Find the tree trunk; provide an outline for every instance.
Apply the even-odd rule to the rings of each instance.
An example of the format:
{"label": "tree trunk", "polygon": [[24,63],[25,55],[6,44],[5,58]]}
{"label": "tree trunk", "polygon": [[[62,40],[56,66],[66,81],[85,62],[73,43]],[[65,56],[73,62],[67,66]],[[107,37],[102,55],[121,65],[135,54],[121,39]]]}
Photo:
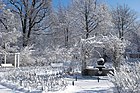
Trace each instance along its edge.
{"label": "tree trunk", "polygon": [[67,27],[65,30],[65,47],[67,48],[69,44],[68,45],[69,40],[69,36],[68,35],[69,29]]}
{"label": "tree trunk", "polygon": [[[82,55],[83,54],[82,58],[83,56],[82,61],[82,75],[86,75],[86,69],[87,65],[86,58],[86,54],[88,51],[84,49],[86,48],[82,47],[82,53],[83,51]],[[86,24],[85,31],[86,29],[85,39],[88,39],[89,37],[89,30],[88,17],[87,13],[85,13],[85,20]],[[87,11],[87,10],[86,9],[86,11]]]}
{"label": "tree trunk", "polygon": [[22,20],[21,18],[22,23],[22,27],[23,37],[23,47],[27,46],[27,37],[26,36],[27,28],[26,24],[27,26],[27,14],[25,14],[25,17],[23,21]]}
{"label": "tree trunk", "polygon": [[81,50],[82,54],[81,53],[82,57],[81,55],[82,59],[82,66],[81,71],[82,69],[82,74],[83,76],[86,75],[86,65],[87,67],[86,61],[86,57],[85,53],[86,53],[85,49],[82,44],[82,52]]}
{"label": "tree trunk", "polygon": [[27,42],[26,33],[23,33],[23,47],[26,47],[27,46]]}

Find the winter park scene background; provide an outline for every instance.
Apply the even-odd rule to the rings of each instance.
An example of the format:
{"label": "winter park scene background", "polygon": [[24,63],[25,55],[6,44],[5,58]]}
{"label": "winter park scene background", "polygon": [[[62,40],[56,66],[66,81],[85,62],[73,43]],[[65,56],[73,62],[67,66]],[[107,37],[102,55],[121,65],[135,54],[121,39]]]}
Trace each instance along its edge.
{"label": "winter park scene background", "polygon": [[140,93],[140,15],[139,0],[0,0],[0,93]]}

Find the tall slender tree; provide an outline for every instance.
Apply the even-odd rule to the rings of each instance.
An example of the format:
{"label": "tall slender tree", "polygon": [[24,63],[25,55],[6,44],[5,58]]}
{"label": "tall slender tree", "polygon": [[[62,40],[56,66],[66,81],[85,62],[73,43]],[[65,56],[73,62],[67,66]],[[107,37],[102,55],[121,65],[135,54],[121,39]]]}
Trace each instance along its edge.
{"label": "tall slender tree", "polygon": [[126,5],[120,5],[118,6],[114,9],[112,11],[112,21],[114,25],[115,29],[117,32],[119,38],[123,40],[124,36],[126,32],[130,33],[130,32],[134,31],[135,28],[134,25],[136,21],[137,17],[136,18],[136,13],[132,10]]}
{"label": "tall slender tree", "polygon": [[97,0],[73,0],[73,7],[72,11],[73,9],[73,14],[74,14],[77,20],[78,21],[76,21],[79,26],[81,29],[82,30],[84,31],[83,37],[86,39],[89,38],[91,32],[95,31],[95,30],[99,24],[99,23],[101,20],[99,18],[99,10],[98,10],[99,8],[97,2]]}

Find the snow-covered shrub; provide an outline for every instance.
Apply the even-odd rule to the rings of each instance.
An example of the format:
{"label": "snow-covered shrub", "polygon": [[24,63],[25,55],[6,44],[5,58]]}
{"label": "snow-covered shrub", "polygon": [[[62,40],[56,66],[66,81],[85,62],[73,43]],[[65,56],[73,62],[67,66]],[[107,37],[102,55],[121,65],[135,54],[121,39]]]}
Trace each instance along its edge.
{"label": "snow-covered shrub", "polygon": [[54,63],[60,63],[61,62],[62,63],[69,62],[67,61],[71,62],[72,58],[72,54],[71,53],[72,51],[73,50],[64,48],[58,47],[54,48],[46,48],[43,52],[44,58],[46,58],[46,60],[47,60],[49,64]]}
{"label": "snow-covered shrub", "polygon": [[31,91],[34,90],[45,91],[45,93],[47,93],[49,91],[57,91],[61,89],[64,89],[67,85],[67,83],[64,78],[64,74],[62,72],[52,68],[46,67],[22,67],[18,69],[10,68],[9,71],[7,69],[3,69],[7,71],[3,71],[3,75],[0,76],[1,80],[0,82],[4,84],[8,84],[10,87],[10,84],[14,85],[18,87],[19,87],[19,86],[27,89]]}
{"label": "snow-covered shrub", "polygon": [[22,50],[21,48],[20,57],[20,65],[22,66],[26,66],[29,65],[27,66],[35,64],[35,60],[32,56],[32,51],[31,50],[32,46],[28,46],[24,47]]}
{"label": "snow-covered shrub", "polygon": [[126,63],[122,65],[121,66],[119,71],[114,70],[114,74],[113,72],[114,75],[109,75],[109,80],[114,84],[116,89],[118,93],[140,93],[140,62],[136,62],[132,63]]}

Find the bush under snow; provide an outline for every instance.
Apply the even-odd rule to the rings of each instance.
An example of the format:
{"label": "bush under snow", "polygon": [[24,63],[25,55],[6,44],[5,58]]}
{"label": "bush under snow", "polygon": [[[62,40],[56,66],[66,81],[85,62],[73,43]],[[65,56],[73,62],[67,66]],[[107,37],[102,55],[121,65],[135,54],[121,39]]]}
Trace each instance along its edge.
{"label": "bush under snow", "polygon": [[140,93],[140,63],[138,62],[134,62],[136,63],[126,63],[122,65],[121,66],[119,71],[116,71],[115,69],[113,77],[112,75],[109,75],[109,77],[110,81],[114,84],[116,89],[118,93]]}

